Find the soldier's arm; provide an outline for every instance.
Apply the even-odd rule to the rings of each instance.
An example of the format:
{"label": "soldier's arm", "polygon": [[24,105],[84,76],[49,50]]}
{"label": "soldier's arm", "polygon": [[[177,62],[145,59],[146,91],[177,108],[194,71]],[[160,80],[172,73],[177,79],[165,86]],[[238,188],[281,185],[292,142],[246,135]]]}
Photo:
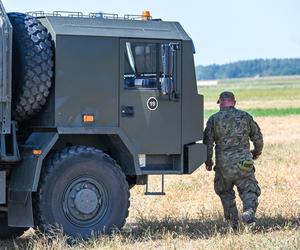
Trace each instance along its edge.
{"label": "soldier's arm", "polygon": [[254,147],[254,149],[252,152],[254,157],[256,156],[257,158],[260,154],[261,155],[264,143],[263,140],[263,136],[261,132],[261,130],[259,126],[254,120],[251,116],[250,123],[250,139],[253,143]]}
{"label": "soldier's arm", "polygon": [[214,139],[213,119],[214,118],[210,117],[207,122],[206,127],[204,131],[204,136],[203,143],[206,144],[207,148],[207,158],[206,163],[205,161],[206,166],[211,167],[213,166],[213,162],[212,157],[213,157]]}

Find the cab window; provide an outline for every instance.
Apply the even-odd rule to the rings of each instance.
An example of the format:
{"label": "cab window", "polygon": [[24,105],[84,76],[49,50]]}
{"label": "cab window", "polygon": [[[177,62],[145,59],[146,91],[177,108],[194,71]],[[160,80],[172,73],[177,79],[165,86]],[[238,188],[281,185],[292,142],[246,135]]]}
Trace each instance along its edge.
{"label": "cab window", "polygon": [[124,73],[124,87],[127,89],[158,89],[160,85],[159,82],[162,75],[161,47],[161,43],[153,43],[131,42],[125,42]]}

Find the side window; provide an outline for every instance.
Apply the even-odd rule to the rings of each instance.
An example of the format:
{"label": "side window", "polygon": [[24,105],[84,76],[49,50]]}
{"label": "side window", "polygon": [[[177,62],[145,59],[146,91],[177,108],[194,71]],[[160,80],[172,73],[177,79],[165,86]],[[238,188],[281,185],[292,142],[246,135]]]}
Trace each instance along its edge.
{"label": "side window", "polygon": [[124,75],[124,87],[127,89],[158,89],[160,85],[160,79],[162,76],[161,43],[154,43],[132,42],[126,42],[125,44]]}

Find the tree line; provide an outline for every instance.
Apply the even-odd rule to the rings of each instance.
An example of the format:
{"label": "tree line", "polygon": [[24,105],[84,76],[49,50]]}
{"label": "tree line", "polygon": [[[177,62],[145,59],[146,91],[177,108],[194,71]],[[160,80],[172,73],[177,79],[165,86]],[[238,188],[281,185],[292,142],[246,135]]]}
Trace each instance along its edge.
{"label": "tree line", "polygon": [[213,80],[217,79],[238,78],[248,77],[263,76],[277,76],[296,75],[300,75],[300,58],[294,58],[292,59],[260,59],[240,61],[221,65],[215,64],[204,66],[200,65],[196,67],[196,72],[197,80]]}

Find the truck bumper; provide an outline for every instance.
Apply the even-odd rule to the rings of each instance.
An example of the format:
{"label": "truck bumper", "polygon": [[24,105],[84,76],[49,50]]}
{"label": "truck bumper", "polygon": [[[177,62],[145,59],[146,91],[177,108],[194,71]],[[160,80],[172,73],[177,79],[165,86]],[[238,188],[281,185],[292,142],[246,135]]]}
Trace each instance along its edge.
{"label": "truck bumper", "polygon": [[184,174],[190,174],[194,172],[197,169],[206,161],[207,155],[207,148],[205,144],[199,143],[195,143],[191,144],[185,145],[184,150]]}
{"label": "truck bumper", "polygon": [[0,204],[5,204],[6,202],[6,172],[4,171],[0,171]]}

